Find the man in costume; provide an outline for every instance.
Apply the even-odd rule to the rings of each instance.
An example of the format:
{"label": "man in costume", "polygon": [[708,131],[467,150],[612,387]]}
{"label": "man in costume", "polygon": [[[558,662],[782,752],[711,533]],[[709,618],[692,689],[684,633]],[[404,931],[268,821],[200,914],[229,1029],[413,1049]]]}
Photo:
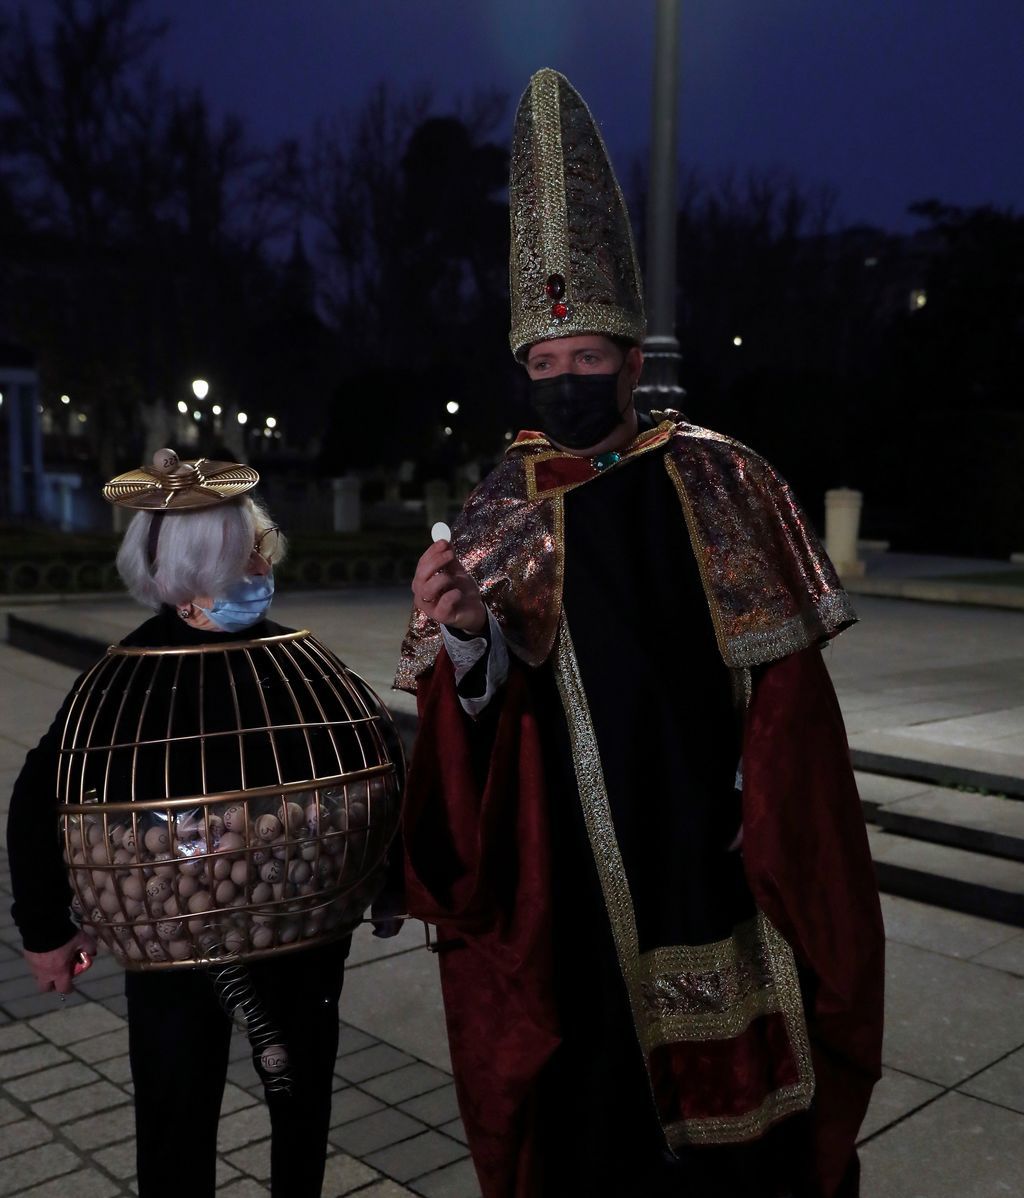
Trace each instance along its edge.
{"label": "man in costume", "polygon": [[856,618],[829,562],[786,484],[750,449],[669,413],[638,417],[631,396],[642,366],[643,301],[628,215],[602,142],[585,104],[564,78],[547,69],[534,76],[516,114],[510,187],[512,351],[526,367],[540,431],[523,432],[468,501],[452,535],[423,554],[413,585],[416,606],[395,684],[417,694],[422,723],[405,803],[409,911],[437,925],[446,1014],[461,1109],[485,1198],[620,1195],[750,1198],[849,1198],[859,1192],[854,1140],[880,1067],[883,937],[878,900],[843,727],[819,647]]}

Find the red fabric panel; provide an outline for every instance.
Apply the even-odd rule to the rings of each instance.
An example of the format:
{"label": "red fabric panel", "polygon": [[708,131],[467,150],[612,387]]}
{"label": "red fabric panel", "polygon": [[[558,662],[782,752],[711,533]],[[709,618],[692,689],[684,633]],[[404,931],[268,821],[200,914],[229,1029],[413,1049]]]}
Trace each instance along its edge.
{"label": "red fabric panel", "polygon": [[659,1118],[666,1124],[688,1119],[743,1115],[759,1108],[771,1092],[800,1080],[782,1013],[772,1013],[755,1019],[739,1036],[730,1039],[676,1043],[658,1047],[649,1055],[649,1066]]}
{"label": "red fabric panel", "polygon": [[819,650],[811,648],[764,667],[756,681],[744,738],[743,849],[748,879],[757,904],[793,948],[809,989],[808,1021],[816,1078],[814,1118],[816,1169],[824,1198],[835,1196],[851,1164],[856,1136],[881,1066],[884,971],[884,936],[875,877],[838,703]]}
{"label": "red fabric panel", "polygon": [[524,667],[513,660],[498,712],[474,724],[459,703],[449,659],[443,650],[432,673],[422,680],[418,693],[421,723],[403,810],[409,912],[438,925],[443,941],[440,963],[450,1046],[462,1114],[484,1198],[524,1198],[536,1192],[531,1139],[531,1101],[538,1073],[559,1043],[551,978],[549,840],[542,784],[542,760],[536,722],[530,709]]}
{"label": "red fabric panel", "polygon": [[564,455],[537,462],[534,467],[537,492],[542,495],[547,491],[581,483],[595,477],[598,472],[593,466],[589,458]]}

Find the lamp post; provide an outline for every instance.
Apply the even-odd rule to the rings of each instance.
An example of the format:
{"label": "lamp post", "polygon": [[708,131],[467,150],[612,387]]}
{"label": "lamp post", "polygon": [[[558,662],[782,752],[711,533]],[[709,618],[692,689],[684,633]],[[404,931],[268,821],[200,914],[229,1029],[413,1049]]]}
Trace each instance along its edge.
{"label": "lamp post", "polygon": [[644,342],[645,365],[643,379],[638,389],[649,406],[667,407],[682,399],[685,393],[679,383],[680,346],[675,334],[677,185],[676,180],[679,31],[679,0],[657,0],[652,106],[650,177],[647,220],[646,294],[649,332]]}

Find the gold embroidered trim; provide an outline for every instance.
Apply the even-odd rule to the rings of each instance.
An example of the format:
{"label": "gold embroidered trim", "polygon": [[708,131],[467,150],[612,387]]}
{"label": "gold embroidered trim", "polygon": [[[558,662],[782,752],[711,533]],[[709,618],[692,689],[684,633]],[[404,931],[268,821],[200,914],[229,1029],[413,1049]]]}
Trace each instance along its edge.
{"label": "gold embroidered trim", "polygon": [[654,1048],[682,1040],[693,1042],[736,1037],[758,1016],[782,1011],[797,1066],[798,1082],[770,1093],[758,1110],[737,1116],[679,1121],[665,1128],[667,1143],[729,1143],[755,1136],[781,1117],[809,1107],[815,1086],[795,960],[790,947],[762,913],[738,929],[730,939],[707,945],[663,947],[640,955],[634,908],[613,822],[599,750],[565,612],[561,612],[555,662],[555,677],[566,717],[581,804],[637,1036],[646,1061]]}
{"label": "gold embroidered trim", "polygon": [[556,497],[605,475],[651,450],[667,443],[666,433],[671,432],[670,421],[644,431],[630,441],[621,452],[620,460],[595,473],[591,477],[542,491],[538,489],[536,481],[536,466],[546,461],[567,456],[564,451],[553,449],[532,454],[523,458],[527,497],[529,501],[544,500]]}
{"label": "gold embroidered trim", "polygon": [[542,180],[539,195],[541,212],[540,231],[547,273],[568,274],[568,225],[562,145],[561,114],[559,99],[559,78],[552,72],[538,72],[531,81],[531,111],[538,144],[538,163]]}
{"label": "gold embroidered trim", "polygon": [[705,547],[701,539],[691,500],[685,486],[677,465],[670,454],[666,454],[665,461],[666,469],[679,496],[690,541],[699,570],[703,588],[710,612],[719,650],[725,664],[732,664],[729,656],[727,639],[713,584],[707,565]]}

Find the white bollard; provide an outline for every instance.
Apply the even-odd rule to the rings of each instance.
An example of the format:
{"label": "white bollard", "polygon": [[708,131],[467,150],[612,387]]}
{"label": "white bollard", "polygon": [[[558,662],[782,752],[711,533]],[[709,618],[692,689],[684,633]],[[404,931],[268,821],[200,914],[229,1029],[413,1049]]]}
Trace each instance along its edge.
{"label": "white bollard", "polygon": [[844,487],[827,491],[825,495],[825,547],[840,577],[862,577],[865,570],[864,563],[857,557],[857,545],[863,496],[860,491]]}
{"label": "white bollard", "polygon": [[358,477],[346,476],[331,480],[333,495],[333,531],[347,533],[361,531],[361,498],[360,494],[361,484]]}

